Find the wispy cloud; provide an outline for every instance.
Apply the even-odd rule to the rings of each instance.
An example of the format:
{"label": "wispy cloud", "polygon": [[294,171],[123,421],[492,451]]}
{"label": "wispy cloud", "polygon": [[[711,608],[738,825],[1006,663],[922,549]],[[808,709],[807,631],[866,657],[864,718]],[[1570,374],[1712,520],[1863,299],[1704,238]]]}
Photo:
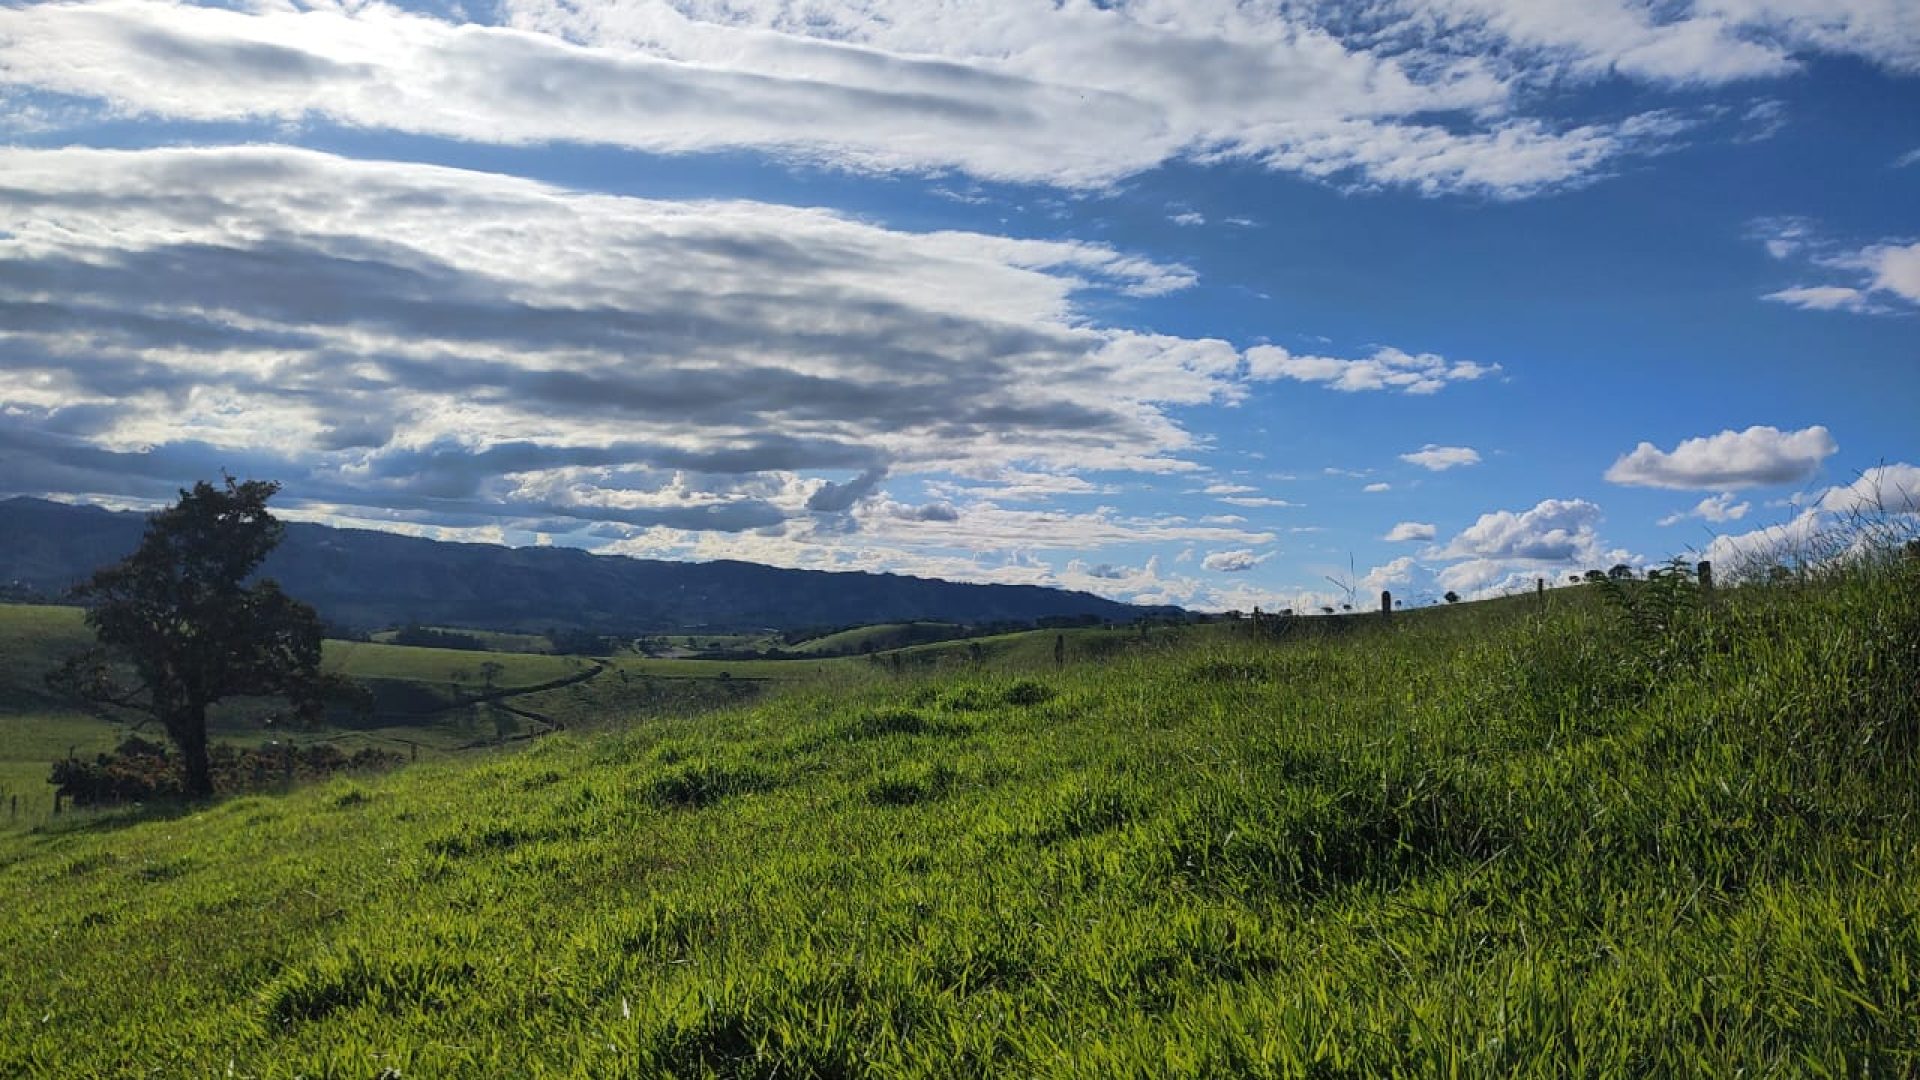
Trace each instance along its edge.
{"label": "wispy cloud", "polygon": [[1428,444],[1420,450],[1399,455],[1402,460],[1432,471],[1444,471],[1452,468],[1478,464],[1481,460],[1479,453],[1471,447],[1444,446]]}
{"label": "wispy cloud", "polygon": [[[0,9],[0,82],[101,103],[116,112],[189,121],[332,122],[355,127],[500,143],[592,142],[666,154],[745,148],[851,170],[938,172],[1075,187],[1101,186],[1172,161],[1228,157],[1343,184],[1403,186],[1431,194],[1469,192],[1510,199],[1590,180],[1622,157],[1661,148],[1685,125],[1661,111],[1571,124],[1526,112],[1532,81],[1489,60],[1500,48],[1466,54],[1344,37],[1316,21],[1311,9],[1000,4],[989,19],[974,11],[901,1],[815,4],[801,20],[774,4],[681,5],[509,0],[495,9],[500,25],[463,23],[382,4],[228,7],[143,0],[85,0]],[[1785,61],[1770,51],[1749,73],[1784,71]],[[1524,43],[1527,28],[1478,20]],[[1615,62],[1623,71],[1665,73],[1630,58]]]}
{"label": "wispy cloud", "polygon": [[1461,361],[1450,361],[1431,353],[1412,354],[1392,347],[1381,348],[1368,357],[1354,359],[1296,354],[1280,346],[1260,345],[1246,350],[1249,377],[1257,381],[1292,380],[1320,384],[1340,391],[1353,392],[1389,390],[1418,395],[1434,394],[1454,382],[1477,380],[1501,372],[1500,365]]}

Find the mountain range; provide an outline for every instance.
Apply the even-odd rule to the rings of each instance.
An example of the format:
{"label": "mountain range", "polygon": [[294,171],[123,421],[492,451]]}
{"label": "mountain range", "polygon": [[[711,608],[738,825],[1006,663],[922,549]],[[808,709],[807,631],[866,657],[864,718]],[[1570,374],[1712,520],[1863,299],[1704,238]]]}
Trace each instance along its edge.
{"label": "mountain range", "polygon": [[[369,630],[411,623],[484,629],[543,631],[556,628],[611,633],[722,632],[933,620],[971,624],[1069,619],[1125,622],[1179,610],[1128,605],[1093,595],[1035,586],[970,584],[898,575],[789,569],[736,561],[684,562],[638,559],[556,547],[513,547],[443,541],[289,521],[284,539],[261,570],[339,629]],[[28,498],[0,499],[0,583],[13,597],[58,597],[100,567],[121,560],[139,544],[146,515]]]}

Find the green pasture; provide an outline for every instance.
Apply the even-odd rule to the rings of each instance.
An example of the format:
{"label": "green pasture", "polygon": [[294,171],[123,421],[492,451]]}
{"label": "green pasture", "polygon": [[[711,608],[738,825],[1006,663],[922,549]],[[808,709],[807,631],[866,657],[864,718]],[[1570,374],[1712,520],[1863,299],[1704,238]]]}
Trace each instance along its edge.
{"label": "green pasture", "polygon": [[[1052,670],[1052,634],[1004,647],[1037,666],[848,664],[719,712],[631,714],[535,741],[522,753],[454,757],[298,791],[0,834],[0,1076],[845,1077],[1910,1076],[1920,1064],[1920,564],[1890,564],[1657,605],[1648,589],[1620,601],[1493,605],[1256,638],[1247,624],[1096,646]],[[601,693],[608,674],[549,695]]]}

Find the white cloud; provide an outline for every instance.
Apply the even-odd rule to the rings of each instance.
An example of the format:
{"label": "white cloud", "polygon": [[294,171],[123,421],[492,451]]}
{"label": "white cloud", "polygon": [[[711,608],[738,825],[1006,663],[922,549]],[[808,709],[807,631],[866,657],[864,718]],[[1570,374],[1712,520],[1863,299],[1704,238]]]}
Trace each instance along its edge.
{"label": "white cloud", "polygon": [[1886,0],[1707,0],[1651,5],[1635,0],[1410,0],[1390,6],[1431,35],[1441,35],[1456,48],[1479,51],[1502,47],[1536,72],[1557,71],[1578,79],[1616,75],[1667,85],[1715,84],[1785,75],[1800,69],[1802,56],[1819,53],[1857,56],[1898,72],[1920,72],[1920,23],[1903,4]]}
{"label": "white cloud", "polygon": [[[12,268],[0,291],[12,312],[0,328],[0,405],[9,411],[0,488],[138,495],[226,467],[280,475],[312,499],[460,513],[610,515],[635,523],[755,529],[814,507],[841,514],[880,483],[838,498],[859,475],[997,477],[1009,499],[1099,492],[1078,471],[1189,472],[1196,441],[1167,407],[1235,400],[1242,358],[1229,344],[1104,328],[1080,310],[1083,295],[1180,289],[1191,273],[1092,244],[888,230],[829,212],[738,201],[677,202],[584,194],[505,176],[275,148],[121,151],[0,149],[0,257]],[[698,492],[667,482],[675,474],[749,478]]]}
{"label": "white cloud", "polygon": [[1901,155],[1890,164],[1892,168],[1904,168],[1920,162],[1920,148],[1916,148]]}
{"label": "white cloud", "polygon": [[1658,524],[1662,526],[1670,526],[1688,518],[1698,518],[1709,522],[1720,523],[1741,520],[1751,509],[1751,503],[1737,501],[1734,492],[1723,492],[1717,495],[1702,499],[1691,509],[1673,514],[1661,519]]}
{"label": "white cloud", "polygon": [[1281,498],[1258,496],[1229,496],[1218,499],[1222,503],[1245,508],[1293,508],[1298,507],[1302,504]]}
{"label": "white cloud", "polygon": [[493,10],[507,25],[462,24],[381,4],[273,3],[237,9],[146,0],[85,0],[0,9],[0,83],[104,102],[116,113],[194,121],[301,123],[314,116],[349,126],[498,143],[593,142],[669,154],[747,148],[858,170],[960,171],[982,178],[1084,187],[1104,185],[1173,160],[1233,158],[1336,182],[1515,197],[1590,180],[1623,156],[1661,148],[1678,133],[1675,118],[1660,112],[1567,125],[1524,113],[1534,85],[1493,58],[1341,35],[1316,21],[1312,9],[1147,2],[1106,6],[1015,0],[985,7],[898,0],[822,0],[799,14],[784,3],[627,0],[508,0]]}
{"label": "white cloud", "polygon": [[1271,553],[1258,555],[1250,549],[1211,552],[1202,559],[1203,568],[1210,571],[1222,573],[1236,573],[1251,570],[1270,557]]}
{"label": "white cloud", "polygon": [[1452,382],[1477,380],[1501,370],[1498,364],[1484,365],[1469,361],[1448,361],[1432,353],[1410,354],[1395,348],[1382,348],[1367,358],[1351,359],[1295,354],[1281,346],[1261,345],[1245,350],[1249,377],[1257,381],[1288,379],[1321,384],[1346,392],[1393,390],[1410,394],[1433,394]]}
{"label": "white cloud", "polygon": [[1391,490],[1391,484],[1386,482],[1374,482],[1364,486],[1362,490],[1365,493],[1382,493]]}
{"label": "white cloud", "polygon": [[1776,260],[1802,256],[1809,265],[1828,274],[1845,273],[1850,282],[1797,285],[1766,293],[1761,298],[1810,310],[1881,314],[1903,310],[1899,305],[1920,305],[1920,242],[1890,239],[1862,247],[1845,246],[1817,234],[1811,223],[1798,218],[1769,218],[1754,223],[1753,231]]}
{"label": "white cloud", "polygon": [[1627,551],[1605,545],[1598,533],[1601,510],[1595,503],[1581,499],[1547,499],[1524,511],[1490,511],[1444,544],[1423,549],[1417,562],[1396,559],[1394,563],[1417,569],[1402,574],[1424,596],[1451,591],[1470,597],[1496,596],[1535,588],[1539,579],[1558,584],[1568,573],[1619,564],[1638,565],[1642,560]]}
{"label": "white cloud", "polygon": [[1812,476],[1824,460],[1839,448],[1824,425],[1786,432],[1773,427],[1756,425],[1738,433],[1729,429],[1714,436],[1685,439],[1670,454],[1645,441],[1606,470],[1605,479],[1616,484],[1674,489],[1732,489],[1799,482]]}
{"label": "white cloud", "polygon": [[1577,559],[1598,549],[1596,530],[1601,508],[1589,501],[1548,499],[1523,512],[1497,511],[1483,515],[1444,546],[1427,554],[1429,558],[1526,560],[1560,562]]}
{"label": "white cloud", "polygon": [[1391,542],[1418,541],[1430,541],[1436,537],[1436,528],[1433,524],[1416,522],[1399,522],[1382,539]]}
{"label": "white cloud", "polygon": [[1902,463],[1866,468],[1853,483],[1830,487],[1820,498],[1818,504],[1821,509],[1838,514],[1887,512],[1909,514],[1920,513],[1920,466]]}
{"label": "white cloud", "polygon": [[1475,465],[1481,461],[1479,453],[1472,448],[1427,444],[1422,450],[1399,455],[1400,459],[1432,471],[1443,471],[1454,467]]}
{"label": "white cloud", "polygon": [[1201,492],[1208,495],[1225,496],[1249,494],[1258,490],[1255,486],[1222,482],[1208,484]]}
{"label": "white cloud", "polygon": [[1806,509],[1789,522],[1764,527],[1741,534],[1716,536],[1701,556],[1713,564],[1718,575],[1730,580],[1739,577],[1754,567],[1795,562],[1814,553],[1829,524],[1818,509]]}
{"label": "white cloud", "polygon": [[1831,311],[1835,310],[1862,313],[1874,311],[1876,307],[1866,293],[1857,288],[1842,286],[1796,286],[1765,294],[1762,298],[1810,310]]}
{"label": "white cloud", "polygon": [[1207,220],[1203,214],[1193,211],[1183,211],[1172,214],[1169,219],[1174,224],[1191,227],[1204,225]]}
{"label": "white cloud", "polygon": [[1920,304],[1920,242],[1909,244],[1884,244],[1871,247],[1862,252],[1861,258],[1872,274],[1872,287],[1876,290],[1891,293],[1910,303]]}

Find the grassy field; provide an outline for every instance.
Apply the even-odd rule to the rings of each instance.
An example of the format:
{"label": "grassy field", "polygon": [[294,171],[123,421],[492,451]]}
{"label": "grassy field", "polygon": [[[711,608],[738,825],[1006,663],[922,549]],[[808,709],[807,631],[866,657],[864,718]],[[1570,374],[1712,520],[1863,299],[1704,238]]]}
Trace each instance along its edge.
{"label": "grassy field", "polygon": [[[364,747],[429,758],[558,728],[602,730],[639,718],[669,714],[692,714],[748,700],[774,685],[814,679],[845,661],[795,662],[652,659],[626,655],[603,660],[532,653],[486,652],[401,646],[374,642],[327,641],[323,668],[349,677],[371,692],[372,713],[358,716],[338,709],[319,728],[262,728],[257,707],[216,707],[209,720],[216,741],[252,746],[271,739],[301,745],[326,742],[350,753]],[[47,692],[42,675],[91,641],[79,608],[0,604],[0,830],[45,825],[53,815],[52,789],[46,782],[51,762],[71,752],[85,758],[112,749],[135,730],[127,723],[86,714]],[[152,727],[140,732],[150,739],[162,736]]]}
{"label": "grassy field", "polygon": [[853,628],[811,639],[786,647],[789,652],[824,656],[851,655],[894,648],[928,639],[958,637],[964,632],[964,628],[952,623],[927,622],[876,624]]}
{"label": "grassy field", "polygon": [[1710,602],[1611,608],[1583,589],[1543,610],[1518,603],[1346,623],[1344,629],[1256,641],[1245,626],[1166,636],[1052,670],[1050,637],[1027,674],[989,664],[899,674],[859,661],[739,709],[541,739],[523,753],[446,760],[279,796],[238,798],[186,812],[0,837],[0,1075],[465,1076],[1909,1076],[1920,1061],[1920,563],[1872,574],[1720,593]]}

